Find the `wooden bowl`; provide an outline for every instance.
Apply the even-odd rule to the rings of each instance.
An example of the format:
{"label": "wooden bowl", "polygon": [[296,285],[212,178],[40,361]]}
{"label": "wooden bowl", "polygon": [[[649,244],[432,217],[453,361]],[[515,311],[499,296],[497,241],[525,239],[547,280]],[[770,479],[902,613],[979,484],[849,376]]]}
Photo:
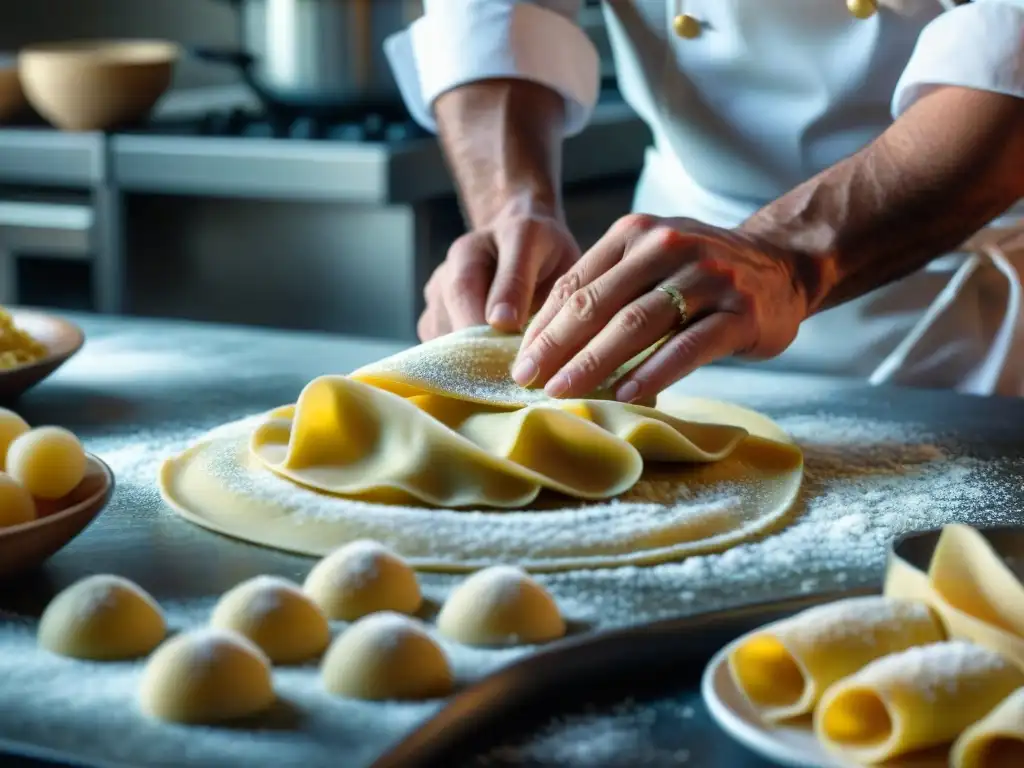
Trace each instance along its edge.
{"label": "wooden bowl", "polygon": [[8,311],[17,327],[25,331],[46,346],[48,354],[39,360],[12,368],[0,370],[0,402],[10,402],[49,376],[82,348],[85,338],[84,333],[73,323],[57,316],[32,310],[10,309]]}
{"label": "wooden bowl", "polygon": [[54,501],[36,500],[38,518],[31,522],[0,529],[0,578],[40,565],[77,536],[97,517],[110,499],[114,486],[114,476],[109,467],[99,458],[87,453],[87,470],[82,482],[66,497]]}
{"label": "wooden bowl", "polygon": [[27,102],[21,86],[18,71],[17,57],[0,55],[0,123],[7,122],[27,111]]}
{"label": "wooden bowl", "polygon": [[28,47],[20,51],[18,59],[20,81],[28,101],[38,113],[56,127],[71,131],[105,130],[139,121],[146,116],[170,85],[180,52],[179,46],[171,42],[151,40],[125,40],[121,41],[83,41],[47,44]]}

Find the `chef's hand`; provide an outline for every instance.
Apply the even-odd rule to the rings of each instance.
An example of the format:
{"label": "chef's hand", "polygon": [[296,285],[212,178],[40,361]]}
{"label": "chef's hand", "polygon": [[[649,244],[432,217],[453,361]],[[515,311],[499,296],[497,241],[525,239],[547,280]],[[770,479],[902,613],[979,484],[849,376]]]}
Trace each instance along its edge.
{"label": "chef's hand", "polygon": [[[800,273],[814,271],[805,263],[810,257],[783,251],[738,231],[720,229],[687,219],[634,215],[624,217],[560,279],[526,332],[512,376],[521,385],[546,383],[546,393],[556,397],[583,397],[601,385],[614,371],[669,333],[675,333],[645,361],[618,384],[615,395],[618,400],[632,402],[651,397],[700,366],[736,353],[762,359],[778,355],[790,345],[808,311],[808,292]],[[672,286],[684,300],[687,318],[681,327],[682,314],[670,294],[658,288]]]}
{"label": "chef's hand", "polygon": [[518,333],[547,296],[556,279],[566,272],[580,257],[579,247],[560,219],[542,210],[520,208],[499,214],[490,226],[470,232],[453,243],[444,262],[435,270],[425,289],[426,307],[418,323],[418,336],[424,341],[470,326],[487,323],[498,330]]}

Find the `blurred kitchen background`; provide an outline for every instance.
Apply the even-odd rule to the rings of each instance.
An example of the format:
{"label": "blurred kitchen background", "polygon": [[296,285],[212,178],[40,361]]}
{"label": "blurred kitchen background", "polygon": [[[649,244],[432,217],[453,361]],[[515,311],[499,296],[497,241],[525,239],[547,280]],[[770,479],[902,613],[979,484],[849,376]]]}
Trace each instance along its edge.
{"label": "blurred kitchen background", "polygon": [[[84,39],[155,38],[176,41],[188,49],[176,64],[172,84],[145,123],[123,130],[71,132],[57,130],[30,114],[0,127],[0,302],[147,316],[184,318],[412,339],[426,279],[464,225],[436,143],[408,120],[379,50],[379,40],[419,14],[419,3],[406,0],[35,0],[31,3],[4,2],[0,15],[0,51],[9,57],[34,44]],[[617,95],[597,2],[586,7],[580,20],[605,54],[605,89],[592,127],[566,147],[567,214],[584,248],[627,210],[649,134]],[[294,109],[271,108],[245,81],[240,67],[197,59],[193,48],[216,49],[223,60],[239,59],[230,52],[249,50],[254,83],[272,86],[271,96],[291,98]],[[320,101],[319,86],[336,93],[329,118],[305,109]]]}

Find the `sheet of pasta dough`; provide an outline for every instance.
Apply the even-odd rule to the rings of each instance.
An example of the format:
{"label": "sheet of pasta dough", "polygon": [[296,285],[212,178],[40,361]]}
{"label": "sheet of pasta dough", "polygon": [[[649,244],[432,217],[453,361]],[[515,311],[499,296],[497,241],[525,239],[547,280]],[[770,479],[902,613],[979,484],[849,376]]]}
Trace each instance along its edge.
{"label": "sheet of pasta dough", "polygon": [[996,651],[1024,668],[1024,586],[980,531],[966,525],[954,524],[943,527],[930,563],[928,573],[924,574],[897,558],[893,558],[886,578],[885,595],[896,598],[925,600],[942,619],[950,637],[968,640]]}
{"label": "sheet of pasta dough", "polygon": [[558,401],[515,385],[508,373],[520,339],[473,329],[418,346],[347,376],[324,376],[309,383],[294,404],[214,431],[161,467],[162,495],[176,511],[195,523],[245,540],[311,555],[321,555],[352,539],[368,537],[386,542],[422,569],[468,570],[499,562],[515,562],[536,571],[656,563],[728,547],[780,524],[796,499],[802,474],[802,455],[779,428],[762,415],[720,402],[665,396],[654,409],[601,399]]}

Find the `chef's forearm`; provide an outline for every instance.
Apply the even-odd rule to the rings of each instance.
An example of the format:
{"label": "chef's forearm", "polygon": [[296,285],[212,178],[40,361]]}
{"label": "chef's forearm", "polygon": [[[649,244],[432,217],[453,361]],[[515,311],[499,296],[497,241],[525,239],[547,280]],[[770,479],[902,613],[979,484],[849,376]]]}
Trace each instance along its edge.
{"label": "chef's forearm", "polygon": [[502,213],[510,210],[535,211],[561,216],[560,170],[565,107],[563,98],[546,87],[528,81],[503,79],[476,82],[454,89],[438,98],[434,107],[440,140],[450,169],[455,179],[466,214],[474,228],[486,226]]}
{"label": "chef's forearm", "polygon": [[755,214],[740,227],[785,249],[815,256],[807,275],[809,309],[812,313],[836,305],[906,275],[957,246],[1024,195],[1024,100],[1008,96],[945,86],[922,98],[871,145],[818,175]]}

